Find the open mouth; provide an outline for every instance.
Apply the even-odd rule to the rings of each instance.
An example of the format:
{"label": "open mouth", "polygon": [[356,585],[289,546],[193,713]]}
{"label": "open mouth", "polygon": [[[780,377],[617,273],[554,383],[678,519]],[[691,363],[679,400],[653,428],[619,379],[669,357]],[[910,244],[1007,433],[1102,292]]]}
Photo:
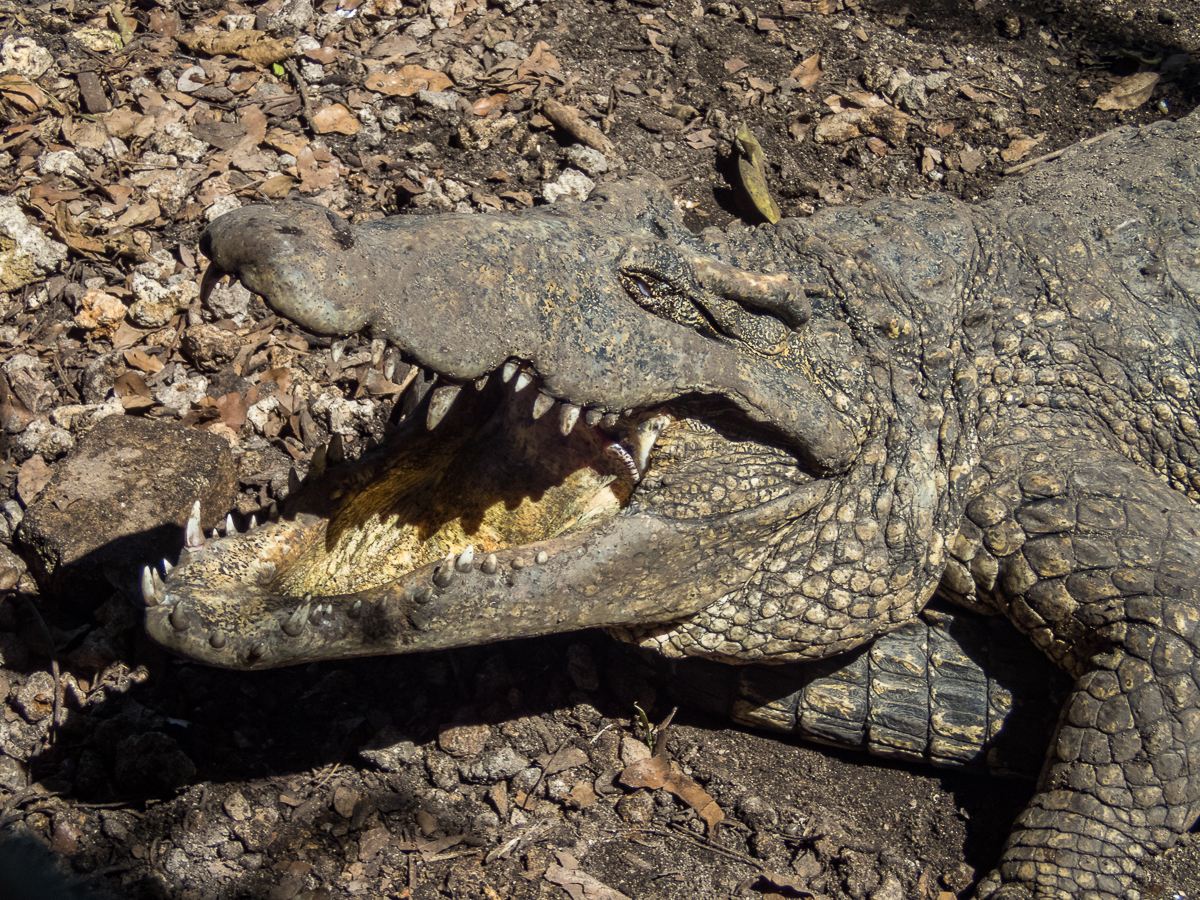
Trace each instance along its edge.
{"label": "open mouth", "polygon": [[[687,402],[607,414],[549,398],[531,368],[510,362],[487,378],[462,386],[421,371],[401,400],[406,413],[393,440],[352,462],[343,460],[340,440],[315,456],[310,472],[266,522],[240,534],[228,519],[225,535],[204,539],[195,511],[179,566],[168,568],[165,584],[157,570],[146,568],[142,584],[150,635],[169,648],[217,666],[258,668],[339,656],[365,655],[470,643],[628,621],[668,620],[693,612],[736,583],[743,566],[733,566],[719,584],[678,586],[688,600],[681,608],[677,593],[662,592],[661,572],[685,571],[689,554],[700,563],[723,529],[638,509],[638,486],[659,461],[683,459],[699,434],[725,440],[687,416]],[[777,517],[769,503],[740,515],[745,528]],[[594,602],[572,605],[569,595],[591,585]],[[727,521],[735,534],[740,516],[735,512]],[[638,597],[639,576],[648,588]]]}

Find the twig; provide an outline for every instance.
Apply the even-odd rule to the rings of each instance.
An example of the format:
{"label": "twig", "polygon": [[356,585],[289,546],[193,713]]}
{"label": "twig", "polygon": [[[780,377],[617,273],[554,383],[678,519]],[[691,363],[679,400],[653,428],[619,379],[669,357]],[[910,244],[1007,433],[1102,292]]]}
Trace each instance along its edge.
{"label": "twig", "polygon": [[638,829],[643,833],[647,833],[667,837],[682,837],[713,851],[750,865],[761,871],[766,871],[766,867],[761,861],[742,853],[722,846],[704,837],[694,834],[681,826],[671,825],[671,831],[653,828]]}
{"label": "twig", "polygon": [[1056,159],[1073,147],[1081,148],[1101,140],[1107,134],[1101,134],[1064,148],[1051,152],[1039,157],[1012,166],[1002,171],[1002,175],[1006,176],[1020,173],[1040,163]]}
{"label": "twig", "polygon": [[294,82],[302,102],[302,115],[310,130],[314,135],[318,134],[315,124],[311,100],[308,93],[306,85],[294,61],[288,58],[283,64]]}

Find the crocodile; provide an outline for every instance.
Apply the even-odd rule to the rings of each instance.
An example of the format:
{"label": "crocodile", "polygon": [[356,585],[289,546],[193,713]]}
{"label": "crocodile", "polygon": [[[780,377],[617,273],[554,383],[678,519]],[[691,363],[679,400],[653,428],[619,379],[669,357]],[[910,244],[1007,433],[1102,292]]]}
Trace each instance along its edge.
{"label": "crocodile", "polygon": [[[232,274],[282,316],[323,335],[371,329],[415,367],[394,439],[350,462],[339,440],[314,456],[307,476],[261,524],[206,539],[193,516],[179,565],[142,572],[147,632],[165,648],[211,665],[251,669],[323,659],[443,648],[599,626],[659,658],[759,666],[853,659],[911,629],[934,594],[980,613],[1004,616],[1070,680],[1032,800],[1015,822],[997,867],[975,886],[979,898],[1134,898],[1140,861],[1169,847],[1200,815],[1200,601],[1200,411],[1195,387],[1200,326],[1200,111],[1182,119],[1114,131],[1041,166],[975,206],[944,196],[886,198],[753,229],[689,233],[663,185],[648,174],[611,183],[586,202],[496,215],[400,216],[353,225],[309,203],[242,208],[214,220],[200,242],[211,263],[201,290]],[[880,741],[902,751],[908,738],[875,722]]]}

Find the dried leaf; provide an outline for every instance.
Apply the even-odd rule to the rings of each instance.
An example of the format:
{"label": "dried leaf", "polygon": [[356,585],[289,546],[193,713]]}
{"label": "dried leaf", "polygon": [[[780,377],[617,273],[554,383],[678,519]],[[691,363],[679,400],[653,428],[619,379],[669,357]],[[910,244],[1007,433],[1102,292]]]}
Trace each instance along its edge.
{"label": "dried leaf", "polygon": [[711,129],[702,129],[686,136],[686,140],[693,149],[707,149],[717,146],[717,142],[711,137]]}
{"label": "dried leaf", "polygon": [[123,401],[128,397],[140,397],[149,400],[152,396],[149,388],[142,377],[135,372],[128,371],[115,378],[113,389],[115,395]]}
{"label": "dried leaf", "polygon": [[45,106],[48,101],[45,94],[34,84],[24,77],[13,74],[2,74],[0,78],[0,92],[5,100],[13,104],[26,113],[33,113]]}
{"label": "dried leaf", "polygon": [[202,53],[212,56],[220,55],[237,57],[259,65],[266,66],[288,59],[292,54],[288,42],[282,39],[271,38],[264,32],[246,29],[241,29],[227,32],[185,33],[176,36],[176,40],[193,53]]}
{"label": "dried leaf", "polygon": [[118,224],[127,228],[153,222],[162,214],[159,205],[154,199],[150,199],[143,203],[132,206],[117,219]]}
{"label": "dried leaf", "polygon": [[354,135],[362,128],[361,123],[346,107],[339,103],[333,103],[317,111],[313,117],[313,125],[318,133],[326,134],[335,132],[346,135]]}
{"label": "dried leaf", "polygon": [[235,431],[241,428],[247,417],[248,405],[245,397],[238,392],[231,392],[217,399],[216,406],[220,414],[221,423]]}
{"label": "dried leaf", "polygon": [[782,217],[780,211],[770,194],[766,179],[765,156],[761,146],[751,133],[748,127],[743,123],[736,134],[735,148],[737,152],[737,165],[741,185],[747,196],[758,211],[769,223],[774,224]]}
{"label": "dried leaf", "polygon": [[52,471],[40,455],[34,454],[20,466],[17,476],[17,492],[22,505],[27,507],[50,481],[52,476]]}
{"label": "dried leaf", "polygon": [[790,73],[790,77],[798,82],[800,88],[807,91],[812,90],[816,83],[824,73],[820,68],[820,54],[818,53],[799,63]]}
{"label": "dried leaf", "polygon": [[[127,363],[142,371],[152,375],[160,371],[164,368],[164,364],[155,357],[148,354],[141,350],[135,349],[125,351],[124,356]],[[149,396],[148,392],[145,396]]]}
{"label": "dried leaf", "polygon": [[630,788],[666,789],[693,808],[706,822],[710,835],[725,816],[714,799],[704,791],[702,787],[690,777],[672,770],[668,759],[662,754],[637,762],[623,770],[618,778],[621,783]]}
{"label": "dried leaf", "polygon": [[266,132],[264,142],[273,149],[296,156],[307,146],[308,140],[303,136],[274,126]]}
{"label": "dried leaf", "polygon": [[365,85],[367,89],[393,96],[411,96],[423,90],[439,92],[449,89],[453,86],[451,79],[442,73],[414,65],[405,65],[398,72],[389,74],[377,73],[367,77]]}
{"label": "dried leaf", "polygon": [[1149,72],[1142,72],[1131,75],[1120,81],[1110,91],[1098,98],[1095,107],[1104,110],[1128,110],[1136,108],[1149,100],[1160,77],[1159,73]]}
{"label": "dried leaf", "polygon": [[745,68],[749,64],[738,58],[731,58],[725,62],[724,66],[729,74],[735,74]]}

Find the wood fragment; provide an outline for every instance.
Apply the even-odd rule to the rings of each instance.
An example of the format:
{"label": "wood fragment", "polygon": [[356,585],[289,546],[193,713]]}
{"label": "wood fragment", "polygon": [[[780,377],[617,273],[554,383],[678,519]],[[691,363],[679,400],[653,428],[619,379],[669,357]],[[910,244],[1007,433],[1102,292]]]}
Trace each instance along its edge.
{"label": "wood fragment", "polygon": [[617,156],[615,148],[609,139],[598,130],[585,123],[578,111],[552,99],[547,99],[542,106],[541,112],[556,125],[566,131],[579,141],[613,158]]}

